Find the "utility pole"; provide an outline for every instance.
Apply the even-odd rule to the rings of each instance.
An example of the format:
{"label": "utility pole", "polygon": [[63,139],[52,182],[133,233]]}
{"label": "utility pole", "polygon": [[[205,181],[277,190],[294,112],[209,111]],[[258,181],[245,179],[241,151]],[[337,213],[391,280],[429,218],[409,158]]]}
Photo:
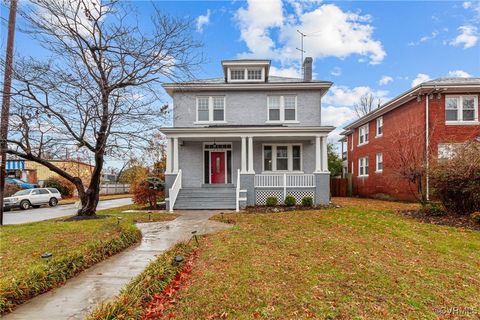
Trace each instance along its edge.
{"label": "utility pole", "polygon": [[11,87],[13,63],[13,55],[14,37],[16,14],[17,4],[17,0],[10,0],[10,8],[8,24],[8,31],[5,62],[3,95],[0,125],[0,225],[3,225],[3,214],[5,182],[6,170],[6,155],[9,117]]}
{"label": "utility pole", "polygon": [[302,76],[304,76],[304,69],[303,64],[304,58],[304,54],[306,51],[304,49],[304,39],[306,36],[307,35],[297,29],[297,31],[300,35],[301,39],[301,48],[297,48],[295,49],[301,52],[301,62],[300,60],[302,71]]}

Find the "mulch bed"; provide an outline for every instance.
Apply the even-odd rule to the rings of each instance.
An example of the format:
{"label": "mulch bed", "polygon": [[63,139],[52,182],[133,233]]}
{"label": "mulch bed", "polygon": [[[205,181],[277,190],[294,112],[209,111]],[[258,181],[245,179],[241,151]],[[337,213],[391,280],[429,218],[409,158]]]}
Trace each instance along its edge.
{"label": "mulch bed", "polygon": [[425,214],[415,210],[401,210],[400,213],[405,216],[426,223],[449,226],[459,228],[469,229],[473,230],[480,231],[480,223],[475,222],[470,216],[466,215],[461,215],[450,213],[440,216],[429,216]]}
{"label": "mulch bed", "polygon": [[299,205],[295,206],[280,206],[282,205],[276,206],[249,206],[244,209],[244,212],[249,213],[276,213],[292,211],[300,211],[317,210],[324,209],[341,208],[342,206],[331,203],[331,204],[327,205],[307,206],[303,206]]}

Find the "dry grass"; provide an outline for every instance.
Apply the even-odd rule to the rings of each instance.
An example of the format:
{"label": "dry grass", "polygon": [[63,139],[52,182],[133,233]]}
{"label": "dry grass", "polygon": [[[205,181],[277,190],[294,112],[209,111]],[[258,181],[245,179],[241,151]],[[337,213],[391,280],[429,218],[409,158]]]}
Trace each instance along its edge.
{"label": "dry grass", "polygon": [[308,318],[331,319],[437,319],[436,311],[451,307],[468,308],[480,313],[480,232],[419,223],[396,214],[394,210],[413,208],[414,204],[358,199],[338,199],[333,201],[345,207],[339,209],[271,214],[225,214],[225,218],[236,224],[233,229],[208,237],[190,279],[177,298],[173,311],[176,319],[304,319]]}

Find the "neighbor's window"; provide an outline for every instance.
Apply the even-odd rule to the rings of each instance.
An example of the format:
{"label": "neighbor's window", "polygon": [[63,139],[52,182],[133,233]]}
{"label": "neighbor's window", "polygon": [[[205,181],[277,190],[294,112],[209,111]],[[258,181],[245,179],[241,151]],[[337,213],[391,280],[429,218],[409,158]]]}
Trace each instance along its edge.
{"label": "neighbor's window", "polygon": [[302,167],[302,150],[301,145],[292,145],[263,145],[263,171],[301,171]]}
{"label": "neighbor's window", "polygon": [[296,121],[297,99],[296,95],[275,96],[268,96],[268,121],[278,121],[283,122],[292,121]]}
{"label": "neighbor's window", "polygon": [[368,143],[369,135],[368,131],[369,127],[369,124],[367,123],[359,128],[359,145],[365,144]]}
{"label": "neighbor's window", "polygon": [[200,97],[197,97],[197,122],[220,122],[225,121],[225,97],[221,96],[213,96],[211,97],[204,96]]}
{"label": "neighbor's window", "polygon": [[376,119],[376,136],[378,137],[383,135],[383,117],[380,117]]}
{"label": "neighbor's window", "polygon": [[247,69],[247,72],[248,80],[261,80],[262,78],[262,70],[260,69]]}
{"label": "neighbor's window", "polygon": [[358,176],[368,176],[368,157],[361,157],[363,158],[359,158],[359,172]]}
{"label": "neighbor's window", "polygon": [[446,96],[445,101],[445,118],[447,123],[451,122],[478,122],[478,96],[467,95],[463,96]]}
{"label": "neighbor's window", "polygon": [[376,172],[382,172],[383,170],[383,155],[382,153],[378,153],[376,156]]}

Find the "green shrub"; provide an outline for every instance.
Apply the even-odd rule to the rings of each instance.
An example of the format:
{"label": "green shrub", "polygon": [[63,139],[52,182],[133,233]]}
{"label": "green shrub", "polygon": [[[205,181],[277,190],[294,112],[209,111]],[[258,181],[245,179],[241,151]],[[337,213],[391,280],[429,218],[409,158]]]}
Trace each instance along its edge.
{"label": "green shrub", "polygon": [[423,204],[421,208],[420,207],[420,212],[428,216],[441,216],[446,214],[446,212],[442,206],[442,205],[438,203],[429,202],[424,204]]}
{"label": "green shrub", "polygon": [[266,205],[270,207],[276,206],[278,203],[278,199],[275,197],[268,197],[266,200]]}
{"label": "green shrub", "polygon": [[475,212],[470,215],[470,216],[475,222],[480,223],[480,211],[476,212]]}
{"label": "green shrub", "polygon": [[436,196],[440,199],[447,210],[460,214],[470,214],[474,212],[480,211],[480,141],[473,141],[469,142],[462,146],[454,149],[455,155],[450,159],[441,159],[432,165],[431,176],[431,184],[435,192]]}
{"label": "green shrub", "polygon": [[302,200],[302,206],[308,207],[312,207],[313,205],[313,198],[311,197],[303,197]]}
{"label": "green shrub", "polygon": [[68,198],[73,196],[75,188],[75,187],[72,183],[67,180],[63,178],[51,177],[53,178],[49,178],[44,181],[44,187],[56,188],[64,198]]}
{"label": "green shrub", "polygon": [[294,206],[296,205],[296,201],[295,197],[294,197],[290,195],[286,196],[286,197],[284,202],[286,206]]}

